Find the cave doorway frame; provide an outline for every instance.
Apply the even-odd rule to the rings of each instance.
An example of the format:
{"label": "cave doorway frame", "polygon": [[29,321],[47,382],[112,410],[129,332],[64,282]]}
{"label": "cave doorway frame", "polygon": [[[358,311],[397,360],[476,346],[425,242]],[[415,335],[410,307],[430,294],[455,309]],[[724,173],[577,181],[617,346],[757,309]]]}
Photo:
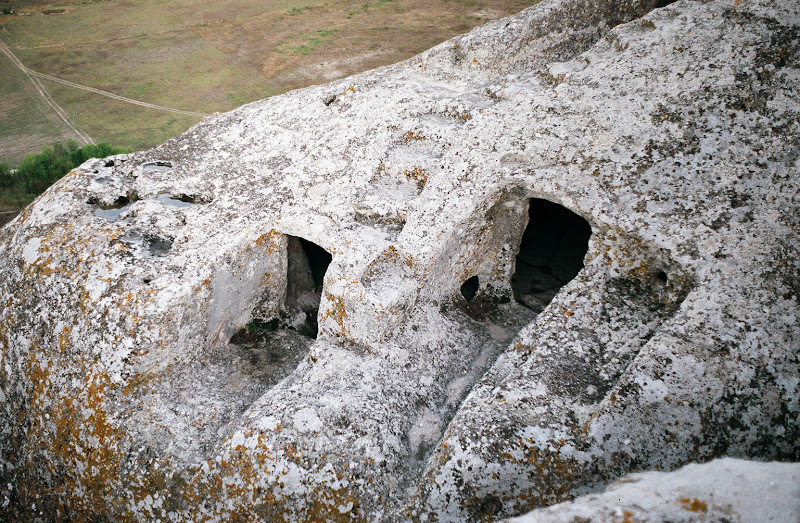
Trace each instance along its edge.
{"label": "cave doorway frame", "polygon": [[543,310],[564,285],[576,277],[584,265],[584,260],[589,247],[589,241],[593,231],[590,223],[580,215],[560,204],[544,198],[529,198],[527,207],[528,221],[520,239],[511,280],[511,286],[514,300],[538,312]]}

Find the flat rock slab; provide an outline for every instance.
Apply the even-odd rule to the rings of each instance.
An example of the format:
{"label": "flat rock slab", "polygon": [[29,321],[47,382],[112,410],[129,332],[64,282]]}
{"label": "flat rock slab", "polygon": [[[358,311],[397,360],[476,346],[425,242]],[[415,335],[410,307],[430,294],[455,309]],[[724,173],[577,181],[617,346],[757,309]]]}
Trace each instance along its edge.
{"label": "flat rock slab", "polygon": [[[258,102],[211,118],[153,150],[88,162],[70,173],[0,231],[0,504],[10,519],[460,521],[509,517],[572,498],[635,471],[673,468],[726,455],[767,460],[800,461],[800,240],[800,4],[776,0],[683,0],[659,8],[657,0],[547,0],[513,17],[493,22],[400,64]],[[542,199],[559,205],[587,222],[591,236],[525,234],[542,216]],[[545,237],[547,257],[525,243]]]}

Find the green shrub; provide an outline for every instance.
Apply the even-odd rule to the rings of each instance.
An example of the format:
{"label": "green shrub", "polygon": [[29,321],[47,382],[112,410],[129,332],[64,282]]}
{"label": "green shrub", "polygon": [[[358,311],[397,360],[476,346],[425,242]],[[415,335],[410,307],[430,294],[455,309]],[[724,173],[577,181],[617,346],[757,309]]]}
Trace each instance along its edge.
{"label": "green shrub", "polygon": [[21,194],[24,200],[31,201],[68,172],[91,158],[101,158],[112,155],[130,152],[127,148],[114,147],[106,143],[100,143],[96,145],[86,145],[81,149],[73,139],[65,143],[57,143],[43,149],[41,153],[26,156],[19,165],[16,171],[12,172],[6,162],[0,161],[0,188],[5,200],[12,194],[17,195],[15,199],[18,203]]}
{"label": "green shrub", "polygon": [[0,188],[10,187],[11,183],[11,178],[12,174],[9,165],[4,161],[0,160]]}

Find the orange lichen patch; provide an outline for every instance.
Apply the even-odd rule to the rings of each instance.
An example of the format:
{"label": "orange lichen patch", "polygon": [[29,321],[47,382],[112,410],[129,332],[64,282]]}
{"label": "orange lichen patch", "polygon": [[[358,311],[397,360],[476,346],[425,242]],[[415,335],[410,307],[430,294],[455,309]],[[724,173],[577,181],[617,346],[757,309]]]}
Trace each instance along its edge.
{"label": "orange lichen patch", "polygon": [[682,498],[679,500],[683,509],[691,512],[700,513],[707,513],[708,507],[706,503],[697,498]]}
{"label": "orange lichen patch", "polygon": [[133,394],[137,394],[141,391],[148,391],[152,390],[153,386],[163,374],[152,371],[148,371],[137,375],[128,381],[121,389],[122,394],[127,397]]}
{"label": "orange lichen patch", "polygon": [[[507,450],[491,458],[492,467],[497,466],[499,470],[518,471],[527,479],[520,481],[518,489],[500,492],[492,488],[485,489],[471,488],[459,502],[479,514],[481,520],[494,520],[498,515],[494,512],[500,505],[513,506],[515,511],[525,512],[535,508],[547,506],[572,499],[571,489],[581,484],[584,468],[577,461],[562,456],[558,450],[567,442],[549,441],[546,448],[539,447],[532,439],[519,438],[506,446]],[[453,462],[455,449],[464,447],[443,442],[439,456],[435,459],[439,467],[448,467],[447,462]],[[424,483],[429,486],[437,484],[436,479],[438,472],[434,471],[426,477]],[[492,479],[499,479],[500,475],[492,474]]]}
{"label": "orange lichen patch", "polygon": [[85,252],[92,252],[90,244],[92,237],[105,236],[111,238],[109,231],[102,230],[82,231],[82,234],[76,234],[73,223],[69,222],[59,227],[54,227],[41,232],[36,237],[41,241],[37,249],[40,257],[31,264],[26,266],[24,270],[26,275],[48,276],[57,273],[66,273],[71,272],[71,267],[58,264],[54,256],[66,256],[81,263],[85,260],[79,254]]}
{"label": "orange lichen patch", "polygon": [[95,300],[91,296],[85,286],[84,288],[78,290],[77,303],[79,310],[81,316],[85,318],[95,309],[96,305]]}
{"label": "orange lichen patch", "polygon": [[313,500],[311,507],[304,518],[306,521],[323,522],[339,522],[366,521],[366,517],[358,512],[359,505],[358,499],[348,493],[343,489],[331,489],[323,487],[317,487],[312,492],[310,500]]}
{"label": "orange lichen patch", "polygon": [[[53,268],[54,264],[51,256],[39,256],[36,260],[31,263],[26,265],[22,273],[28,278],[45,278],[54,274],[57,271]],[[44,252],[41,249],[40,247],[40,252]]]}
{"label": "orange lichen patch", "polygon": [[[20,442],[16,458],[17,476],[16,484],[18,507],[40,506],[47,511],[44,519],[59,520],[92,520],[97,516],[99,507],[105,507],[109,514],[120,514],[122,500],[110,494],[119,488],[121,456],[119,450],[120,435],[109,419],[104,407],[109,379],[106,375],[85,373],[79,362],[69,361],[69,371],[65,372],[57,362],[42,363],[38,359],[43,352],[36,341],[29,351],[25,372],[30,384],[28,401],[19,407],[21,423],[16,432]],[[78,385],[66,386],[63,375],[71,375],[71,383],[75,383],[75,376],[82,376]]]}
{"label": "orange lichen patch", "polygon": [[382,253],[381,258],[386,258],[391,260],[395,260],[399,256],[399,252],[395,246],[391,245]]}
{"label": "orange lichen patch", "polygon": [[[0,363],[6,358],[5,349],[9,348],[10,345],[7,333],[9,329],[8,329],[6,321],[0,320]],[[7,373],[6,369],[0,366],[0,375]],[[9,323],[13,325],[13,321],[7,323]]]}
{"label": "orange lichen patch", "polygon": [[623,518],[625,519],[619,520],[614,520],[614,523],[637,523],[635,522],[639,520],[632,519],[635,515],[633,512],[626,510],[624,511],[623,512]]}
{"label": "orange lichen patch", "polygon": [[[342,484],[350,484],[351,478],[339,472],[330,465],[313,472],[305,461],[305,452],[289,444],[277,451],[271,450],[261,433],[255,436],[251,433],[246,436],[249,441],[248,445],[239,445],[226,455],[228,459],[209,460],[194,476],[184,491],[185,505],[192,521],[273,521],[277,522],[300,521],[320,522],[361,521],[365,518],[358,513],[359,500]],[[295,491],[287,490],[286,479],[289,475],[290,467],[305,470],[301,480],[304,484]]]}
{"label": "orange lichen patch", "polygon": [[380,162],[375,171],[372,177],[373,181],[384,175],[386,172],[386,166],[384,162]]}
{"label": "orange lichen patch", "polygon": [[406,141],[421,141],[426,139],[425,137],[420,134],[418,134],[413,131],[408,131],[403,135],[403,139]]}
{"label": "orange lichen patch", "polygon": [[472,115],[467,111],[463,111],[456,107],[451,107],[447,109],[446,114],[451,117],[461,122],[465,122],[471,119]]}
{"label": "orange lichen patch", "polygon": [[65,326],[59,335],[59,351],[63,353],[71,344],[70,340],[70,336],[73,328],[72,324],[67,326]]}
{"label": "orange lichen patch", "polygon": [[425,170],[418,167],[414,167],[413,169],[407,170],[404,173],[407,179],[415,182],[419,191],[423,190],[425,186],[429,177],[429,173]]}
{"label": "orange lichen patch", "polygon": [[551,442],[553,449],[544,450],[534,445],[533,440],[522,443],[523,457],[520,459],[512,459],[508,461],[522,465],[527,469],[534,471],[534,477],[542,478],[534,487],[530,487],[528,492],[519,496],[531,508],[550,505],[571,499],[570,491],[580,473],[580,467],[572,460],[562,458],[558,450],[562,445],[557,442]]}
{"label": "orange lichen patch", "polygon": [[340,296],[335,296],[325,291],[326,298],[328,302],[328,306],[324,312],[324,318],[332,318],[339,326],[341,336],[346,337],[348,336],[348,331],[345,326],[345,321],[347,317],[347,313],[343,298]]}
{"label": "orange lichen patch", "polygon": [[612,227],[606,233],[602,240],[603,244],[601,252],[606,255],[605,264],[608,265],[617,264],[623,267],[635,265],[639,257],[635,254],[644,249],[644,243],[640,238],[628,235],[625,231],[617,227]]}

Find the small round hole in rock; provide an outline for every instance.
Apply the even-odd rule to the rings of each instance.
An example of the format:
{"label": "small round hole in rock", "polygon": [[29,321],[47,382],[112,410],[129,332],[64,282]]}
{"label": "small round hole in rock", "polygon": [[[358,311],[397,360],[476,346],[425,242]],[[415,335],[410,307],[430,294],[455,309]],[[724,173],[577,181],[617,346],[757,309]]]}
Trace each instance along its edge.
{"label": "small round hole in rock", "polygon": [[655,277],[657,281],[663,284],[666,284],[668,280],[668,276],[665,271],[660,271],[656,273]]}
{"label": "small round hole in rock", "polygon": [[471,301],[475,296],[479,287],[479,280],[478,276],[473,276],[465,281],[461,286],[460,291],[462,295],[466,301]]}

